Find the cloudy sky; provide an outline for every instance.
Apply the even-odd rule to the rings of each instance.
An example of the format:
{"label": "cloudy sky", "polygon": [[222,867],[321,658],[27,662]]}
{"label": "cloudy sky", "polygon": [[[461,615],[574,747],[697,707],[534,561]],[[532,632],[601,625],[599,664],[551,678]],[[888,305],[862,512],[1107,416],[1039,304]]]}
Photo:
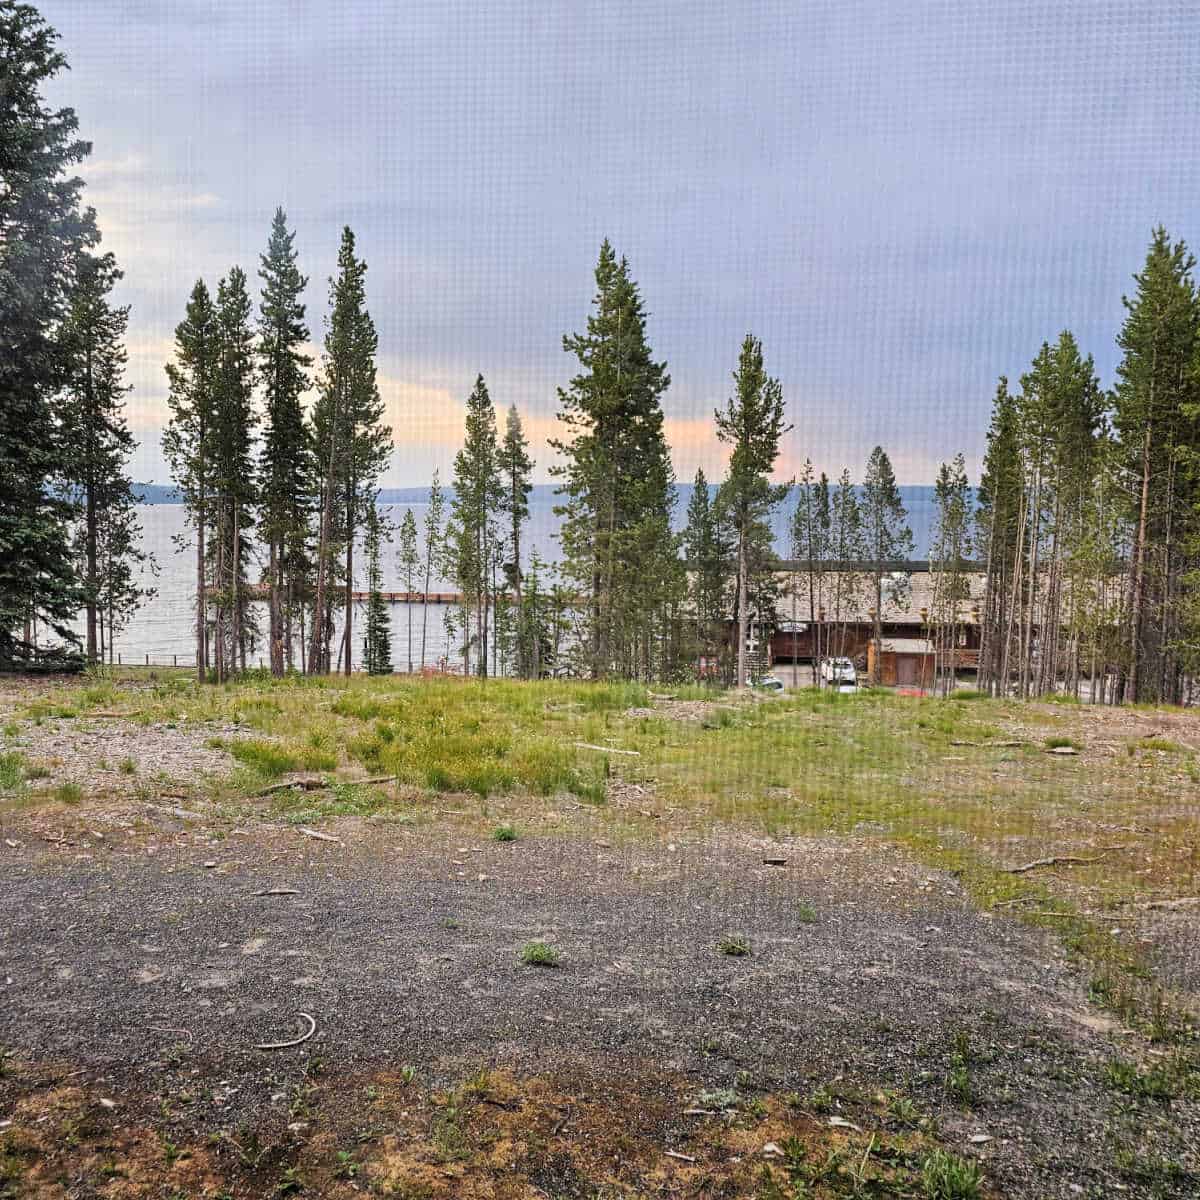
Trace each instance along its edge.
{"label": "cloudy sky", "polygon": [[433,466],[447,468],[461,433],[463,399],[482,370],[498,405],[518,404],[539,440],[554,429],[555,388],[572,373],[560,337],[585,321],[598,245],[606,234],[629,259],[651,315],[650,340],[674,378],[666,403],[679,477],[722,464],[710,427],[745,331],[762,337],[770,371],[781,377],[794,426],[781,468],[790,474],[807,455],[830,472],[860,467],[876,441],[889,448],[902,483],[930,482],[937,463],[960,449],[977,465],[996,375],[1017,376],[1043,341],[1069,325],[1110,382],[1122,301],[1155,223],[1200,244],[1200,9],[1178,0],[687,0],[499,3],[492,0],[41,0],[72,64],[52,99],[75,106],[95,152],[85,174],[106,240],[126,271],[122,299],[131,304],[131,415],[144,443],[134,467],[140,479],[166,480],[158,446],[172,333],[197,275],[212,283],[235,262],[254,272],[275,205],[286,207],[309,278],[310,323],[319,340],[340,227],[350,223],[369,264],[368,299],[380,333],[380,373],[397,449],[386,485],[426,484]]}

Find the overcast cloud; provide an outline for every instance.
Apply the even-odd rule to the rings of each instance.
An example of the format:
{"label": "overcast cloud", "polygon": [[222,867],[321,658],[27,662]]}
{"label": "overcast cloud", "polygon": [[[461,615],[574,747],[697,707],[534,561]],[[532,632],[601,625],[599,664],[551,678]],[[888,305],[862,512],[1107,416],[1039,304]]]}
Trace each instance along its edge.
{"label": "overcast cloud", "polygon": [[73,67],[52,98],[75,106],[95,152],[85,174],[106,240],[126,271],[122,299],[131,303],[131,416],[145,442],[134,468],[141,479],[166,480],[157,440],[165,416],[163,367],[192,282],[240,263],[253,274],[275,205],[286,207],[308,275],[313,339],[319,340],[341,224],[350,223],[369,265],[368,298],[380,332],[380,367],[397,449],[386,485],[425,484],[434,465],[447,469],[461,433],[462,401],[481,370],[498,405],[518,404],[539,436],[552,430],[556,388],[572,373],[560,337],[585,321],[598,243],[606,234],[629,259],[651,313],[650,339],[674,378],[666,403],[679,477],[722,462],[709,428],[746,330],[762,337],[770,371],[781,377],[794,425],[783,469],[790,474],[806,455],[833,474],[848,463],[857,475],[873,443],[888,447],[903,483],[930,483],[938,462],[961,449],[977,464],[997,374],[1018,375],[1043,341],[1069,325],[1110,383],[1122,302],[1155,223],[1200,244],[1200,10],[1176,0],[1015,2],[988,0],[586,4],[256,0],[42,0]]}

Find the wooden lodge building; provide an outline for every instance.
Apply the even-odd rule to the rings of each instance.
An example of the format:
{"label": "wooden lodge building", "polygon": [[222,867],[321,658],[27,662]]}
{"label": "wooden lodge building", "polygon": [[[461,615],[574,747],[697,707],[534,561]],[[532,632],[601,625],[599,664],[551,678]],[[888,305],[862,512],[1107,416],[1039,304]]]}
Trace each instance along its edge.
{"label": "wooden lodge building", "polygon": [[[865,562],[822,564],[821,594],[810,599],[807,563],[784,561],[780,573],[780,595],[776,608],[776,624],[763,648],[768,668],[773,663],[810,663],[821,657],[849,657],[865,670],[875,623],[873,587],[869,578],[875,565]],[[884,563],[888,575],[908,578],[899,604],[886,597],[883,612],[881,665],[884,683],[929,687],[923,678],[932,673],[932,624],[934,578],[927,560]],[[965,581],[969,596],[960,604],[955,669],[977,669],[980,643],[980,613],[985,577],[981,566],[968,563]],[[859,596],[849,604],[838,601],[838,574],[860,576]]]}

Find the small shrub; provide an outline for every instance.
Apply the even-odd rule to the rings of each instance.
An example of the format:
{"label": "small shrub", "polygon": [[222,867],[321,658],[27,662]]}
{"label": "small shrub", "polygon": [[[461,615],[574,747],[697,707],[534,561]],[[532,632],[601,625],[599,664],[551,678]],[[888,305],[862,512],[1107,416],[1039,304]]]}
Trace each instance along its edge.
{"label": "small shrub", "polygon": [[727,935],[718,942],[718,948],[723,954],[733,957],[742,957],[750,955],[751,949],[749,942],[744,937]]}
{"label": "small shrub", "polygon": [[813,904],[807,901],[801,901],[797,907],[797,919],[802,923],[815,923],[818,918],[817,910]]}
{"label": "small shrub", "polygon": [[938,1149],[927,1156],[923,1162],[921,1175],[922,1195],[928,1200],[976,1200],[981,1196],[982,1178],[979,1168],[975,1163]]}
{"label": "small shrub", "polygon": [[511,825],[501,825],[494,830],[492,836],[493,840],[499,842],[513,842],[517,840],[519,836],[515,828]]}
{"label": "small shrub", "polygon": [[118,768],[121,774],[131,776],[137,773],[137,765],[134,759],[130,757],[126,757],[121,760]]}
{"label": "small shrub", "polygon": [[520,959],[524,965],[547,967],[559,967],[559,953],[544,942],[536,941],[527,943],[521,950]]}

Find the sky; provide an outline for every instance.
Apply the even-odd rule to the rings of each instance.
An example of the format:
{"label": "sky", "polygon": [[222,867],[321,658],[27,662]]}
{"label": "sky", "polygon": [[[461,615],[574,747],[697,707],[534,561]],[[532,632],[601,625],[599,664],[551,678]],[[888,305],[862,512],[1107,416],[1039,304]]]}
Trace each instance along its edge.
{"label": "sky", "polygon": [[254,276],[277,204],[296,230],[315,344],[321,340],[340,229],[349,223],[368,264],[368,303],[379,330],[379,378],[396,449],[383,486],[420,485],[449,468],[461,438],[464,401],[480,371],[498,407],[517,404],[535,443],[539,482],[546,482],[559,388],[574,372],[561,337],[583,327],[594,290],[592,272],[604,236],[628,259],[649,313],[649,341],[673,378],[664,402],[677,477],[719,476],[725,456],[712,431],[712,410],[727,398],[740,342],[748,331],[762,339],[768,370],[782,382],[791,424],[778,468],[784,478],[804,464],[860,477],[872,445],[887,448],[901,483],[932,483],[938,463],[962,451],[976,477],[997,375],[1018,378],[1043,342],[1069,326],[1111,384],[1123,301],[1156,223],[1200,245],[1200,7],[1183,0],[744,0],[594,0],[590,4],[476,0],[41,0],[72,68],[52,86],[50,101],[75,107],[94,154],[82,172],[105,239],[126,273],[118,299],[131,305],[129,417],[142,443],[132,465],[137,479],[168,482],[158,442],[166,418],[164,365],[193,280],[215,281],[235,263]]}

